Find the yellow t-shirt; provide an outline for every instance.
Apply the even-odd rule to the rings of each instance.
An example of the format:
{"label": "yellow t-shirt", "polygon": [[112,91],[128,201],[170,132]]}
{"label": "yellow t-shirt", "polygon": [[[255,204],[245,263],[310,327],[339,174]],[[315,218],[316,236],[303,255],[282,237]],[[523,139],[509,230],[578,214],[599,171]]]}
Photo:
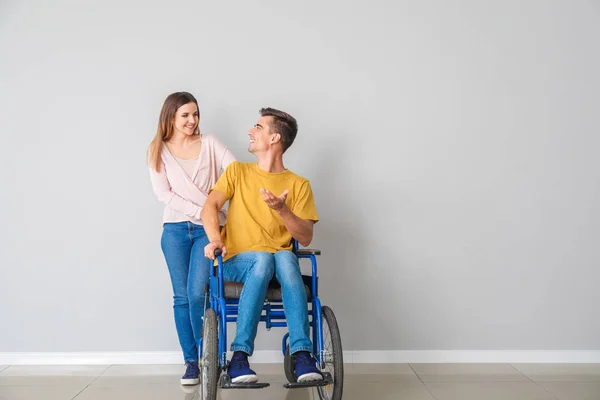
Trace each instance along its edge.
{"label": "yellow t-shirt", "polygon": [[242,252],[249,251],[263,251],[273,253],[282,250],[292,250],[292,236],[285,226],[280,216],[264,202],[260,191],[261,188],[267,189],[276,196],[280,196],[285,190],[289,190],[286,200],[286,204],[295,215],[302,219],[318,221],[313,195],[309,181],[288,170],[281,173],[271,173],[261,170],[256,163],[244,163],[236,161],[230,164],[212,189],[223,193],[229,201],[227,220],[222,232],[223,240],[227,250],[226,260]]}

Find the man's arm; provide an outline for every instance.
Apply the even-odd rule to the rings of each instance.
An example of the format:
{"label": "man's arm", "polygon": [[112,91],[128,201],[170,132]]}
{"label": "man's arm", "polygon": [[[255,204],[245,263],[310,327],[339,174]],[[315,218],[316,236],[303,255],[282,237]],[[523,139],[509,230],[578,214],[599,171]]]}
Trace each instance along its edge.
{"label": "man's arm", "polygon": [[209,195],[201,211],[201,217],[204,228],[210,242],[204,249],[206,258],[215,259],[214,252],[217,249],[221,249],[223,257],[227,254],[226,249],[223,243],[220,230],[220,223],[218,215],[218,211],[222,208],[228,199],[226,195],[216,190],[212,190]]}
{"label": "man's arm", "polygon": [[311,243],[313,236],[314,221],[301,219],[292,212],[286,204],[277,212],[282,219],[286,227],[291,234],[293,238],[297,240],[303,247],[307,247]]}
{"label": "man's arm", "polygon": [[314,221],[302,219],[295,215],[293,211],[288,207],[285,201],[289,192],[286,189],[281,196],[274,196],[269,190],[261,189],[262,196],[267,205],[278,213],[287,229],[291,234],[293,238],[297,240],[302,246],[306,247],[311,243],[313,236]]}

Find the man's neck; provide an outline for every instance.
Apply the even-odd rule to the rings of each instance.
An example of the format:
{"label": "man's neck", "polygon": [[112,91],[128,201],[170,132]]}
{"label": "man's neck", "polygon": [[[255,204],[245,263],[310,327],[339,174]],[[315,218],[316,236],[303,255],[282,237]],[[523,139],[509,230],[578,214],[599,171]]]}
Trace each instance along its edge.
{"label": "man's neck", "polygon": [[286,170],[283,164],[282,158],[282,154],[264,153],[266,154],[257,155],[258,161],[258,168],[266,172],[273,173],[280,173]]}

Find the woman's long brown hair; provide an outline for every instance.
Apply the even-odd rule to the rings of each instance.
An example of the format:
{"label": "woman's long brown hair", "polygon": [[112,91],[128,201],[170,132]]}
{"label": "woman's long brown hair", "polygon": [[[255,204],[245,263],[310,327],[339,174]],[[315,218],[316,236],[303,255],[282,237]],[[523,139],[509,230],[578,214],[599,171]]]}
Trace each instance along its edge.
{"label": "woman's long brown hair", "polygon": [[172,122],[175,117],[177,110],[182,106],[191,102],[195,103],[199,110],[198,104],[196,98],[191,94],[187,92],[177,92],[169,95],[165,100],[161,111],[156,134],[148,149],[148,163],[156,172],[160,172],[161,162],[161,156],[164,144],[166,142],[173,136],[173,126]]}

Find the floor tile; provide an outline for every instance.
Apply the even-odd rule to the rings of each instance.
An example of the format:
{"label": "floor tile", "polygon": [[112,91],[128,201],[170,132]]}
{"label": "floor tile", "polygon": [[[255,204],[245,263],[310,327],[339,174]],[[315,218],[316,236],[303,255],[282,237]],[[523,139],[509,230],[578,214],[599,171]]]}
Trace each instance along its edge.
{"label": "floor tile", "polygon": [[410,364],[420,379],[425,382],[466,381],[464,382],[475,381],[529,381],[524,375],[510,365],[506,364],[436,364],[433,363],[429,364]]}
{"label": "floor tile", "polygon": [[425,384],[436,400],[537,400],[556,400],[556,398],[548,393],[534,382],[426,382]]}
{"label": "floor tile", "polygon": [[185,365],[114,365],[109,368],[91,384],[95,386],[134,385],[153,384],[178,384],[185,371]]}
{"label": "floor tile", "polygon": [[345,381],[360,382],[418,382],[419,380],[417,376],[410,366],[409,364],[344,364]]}
{"label": "floor tile", "polygon": [[596,381],[600,382],[600,364],[513,364],[513,366],[533,381],[577,381],[583,382],[588,381]]}
{"label": "floor tile", "polygon": [[[600,364],[471,364],[345,364],[344,400],[358,399],[449,400],[505,400],[600,400]],[[109,366],[20,366],[0,367],[0,400],[46,399],[51,400],[71,400],[77,394],[76,400],[167,399],[200,400],[200,386],[184,388],[179,385],[179,380],[185,369],[183,365],[115,365]],[[253,364],[262,382],[272,383],[269,388],[258,390],[218,390],[218,399],[225,400],[281,399],[292,400],[319,400],[317,389],[305,389],[289,390],[282,387],[286,381],[282,364]]]}
{"label": "floor tile", "polygon": [[168,365],[113,365],[106,369],[102,375],[103,376],[149,376],[147,375],[156,376],[182,375],[185,371],[185,365],[170,364]]}
{"label": "floor tile", "polygon": [[34,399],[53,400],[72,400],[83,388],[76,386],[65,385],[63,386],[0,386],[0,399],[5,400],[30,400]]}
{"label": "floor tile", "polygon": [[34,366],[25,365],[21,366],[10,366],[2,371],[0,372],[0,376],[91,376],[95,377],[100,375],[108,369],[108,365],[93,366],[77,365],[36,365]]}
{"label": "floor tile", "polygon": [[560,400],[595,400],[600,399],[600,382],[540,382],[539,385],[547,391],[555,396]]}
{"label": "floor tile", "polygon": [[0,386],[70,386],[82,389],[89,384],[107,369],[107,366],[64,366],[11,366],[0,372]]}
{"label": "floor tile", "polygon": [[395,364],[372,364],[365,363],[361,364],[348,364],[344,365],[346,371],[353,374],[377,374],[381,373],[388,374],[404,374],[413,375],[414,371],[409,364],[403,364],[399,363]]}
{"label": "floor tile", "polygon": [[257,374],[261,382],[277,383],[279,384],[288,383],[286,378],[282,363],[270,364],[260,364],[256,363],[251,365],[251,367]]}
{"label": "floor tile", "polygon": [[[96,386],[136,385],[148,384],[163,384],[178,383],[185,370],[184,366],[172,365],[119,365],[117,366],[112,366],[101,376],[96,379],[91,385]],[[280,386],[287,382],[283,370],[278,373],[263,373],[264,370],[274,372],[276,368],[267,366],[266,368],[259,367],[259,364],[251,366],[256,370],[261,382],[277,383]]]}
{"label": "floor tile", "polygon": [[[366,400],[370,399],[385,400],[395,400],[399,399],[406,400],[435,400],[423,383],[417,380],[412,382],[362,382],[348,381],[344,383],[343,400]],[[318,395],[315,391],[315,399],[319,399]]]}
{"label": "floor tile", "polygon": [[268,387],[263,389],[241,390],[228,390],[218,389],[217,395],[217,399],[222,400],[235,400],[239,399],[248,400],[310,400],[318,399],[318,395],[314,397],[311,389],[285,389],[282,384],[272,384]]}
{"label": "floor tile", "polygon": [[154,400],[196,400],[198,396],[199,385],[191,388],[184,388],[176,382],[169,384],[153,384],[131,385],[101,386],[90,385],[77,396],[76,400],[129,400],[133,399]]}
{"label": "floor tile", "polygon": [[62,376],[58,377],[46,376],[31,376],[27,377],[23,376],[12,376],[4,377],[0,376],[0,387],[7,386],[70,386],[77,387],[81,389],[85,388],[88,385],[97,377],[68,377]]}
{"label": "floor tile", "polygon": [[266,363],[262,364],[254,363],[250,367],[258,374],[267,374],[271,375],[284,374],[284,370],[283,363]]}

